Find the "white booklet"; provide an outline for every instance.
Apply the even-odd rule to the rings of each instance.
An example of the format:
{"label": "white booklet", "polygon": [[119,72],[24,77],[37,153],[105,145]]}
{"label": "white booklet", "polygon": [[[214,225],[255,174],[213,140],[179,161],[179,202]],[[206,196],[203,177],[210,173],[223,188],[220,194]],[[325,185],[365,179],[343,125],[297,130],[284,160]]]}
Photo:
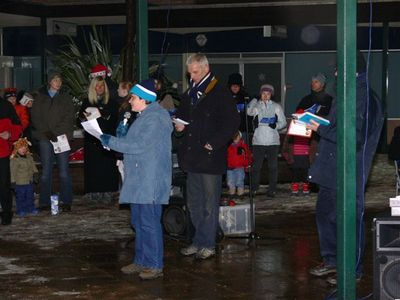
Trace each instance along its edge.
{"label": "white booklet", "polygon": [[82,127],[83,125],[84,130],[95,137],[100,140],[100,137],[103,133],[96,119],[92,119],[81,123]]}
{"label": "white booklet", "polygon": [[57,140],[56,142],[50,141],[52,144],[54,149],[54,153],[59,154],[57,153],[62,153],[70,150],[71,149],[66,134],[61,135],[57,136]]}

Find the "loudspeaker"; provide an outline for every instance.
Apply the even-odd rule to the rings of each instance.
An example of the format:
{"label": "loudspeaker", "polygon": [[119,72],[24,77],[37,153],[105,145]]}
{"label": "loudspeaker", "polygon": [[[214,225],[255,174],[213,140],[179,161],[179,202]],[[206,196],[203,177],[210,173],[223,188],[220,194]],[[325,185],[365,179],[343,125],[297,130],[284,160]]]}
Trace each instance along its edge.
{"label": "loudspeaker", "polygon": [[171,237],[189,242],[190,242],[192,238],[194,233],[194,229],[190,217],[190,215],[186,206],[186,200],[182,197],[171,196],[169,201],[169,205],[164,206],[162,218],[162,222],[165,233]]}
{"label": "loudspeaker", "polygon": [[373,242],[374,246],[373,253],[374,275],[374,300],[391,300],[400,299],[400,217],[386,217],[384,218],[375,218],[373,221]]}

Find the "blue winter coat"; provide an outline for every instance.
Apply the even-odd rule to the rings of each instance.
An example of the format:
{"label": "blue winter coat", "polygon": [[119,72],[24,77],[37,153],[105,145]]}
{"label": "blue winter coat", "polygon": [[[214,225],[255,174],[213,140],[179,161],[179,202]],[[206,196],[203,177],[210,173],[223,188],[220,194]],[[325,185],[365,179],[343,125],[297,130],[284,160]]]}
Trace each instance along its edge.
{"label": "blue winter coat", "polygon": [[167,204],[170,195],[172,171],[171,144],[172,123],[168,112],[157,103],[151,103],[144,111],[137,115],[137,119],[130,127],[126,135],[119,138],[112,136],[109,141],[108,147],[124,154],[124,165],[125,179],[120,194],[120,203],[153,204]]}
{"label": "blue winter coat", "polygon": [[[384,116],[380,99],[371,90],[368,103],[366,84],[366,74],[364,73],[357,76],[356,89],[356,157],[357,179],[356,183],[357,187],[357,193],[363,192],[366,184],[373,159],[379,139],[384,120]],[[328,116],[331,123],[329,126],[319,126],[318,133],[321,137],[315,159],[309,170],[309,181],[331,189],[336,189],[337,183],[336,149],[337,127],[337,108],[335,99],[332,104],[332,107]],[[368,133],[365,132],[368,125]]]}

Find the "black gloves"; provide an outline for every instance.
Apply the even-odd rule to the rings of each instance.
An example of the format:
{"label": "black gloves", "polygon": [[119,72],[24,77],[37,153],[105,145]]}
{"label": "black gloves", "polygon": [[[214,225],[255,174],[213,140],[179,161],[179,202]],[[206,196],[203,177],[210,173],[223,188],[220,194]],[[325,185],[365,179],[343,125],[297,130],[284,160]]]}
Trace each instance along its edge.
{"label": "black gloves", "polygon": [[53,142],[57,142],[57,136],[53,133],[51,131],[48,131],[44,132],[44,134],[48,140],[52,141]]}
{"label": "black gloves", "polygon": [[278,118],[276,114],[275,115],[275,119],[274,123],[270,123],[269,126],[270,128],[275,129],[276,129]]}

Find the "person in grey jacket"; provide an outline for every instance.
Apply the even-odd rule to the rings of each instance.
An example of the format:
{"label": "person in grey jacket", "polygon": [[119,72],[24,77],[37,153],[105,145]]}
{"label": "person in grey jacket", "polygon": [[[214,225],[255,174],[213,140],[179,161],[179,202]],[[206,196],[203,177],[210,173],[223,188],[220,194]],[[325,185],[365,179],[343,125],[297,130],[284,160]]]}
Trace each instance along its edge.
{"label": "person in grey jacket", "polygon": [[139,273],[140,279],[152,279],[163,276],[163,241],[161,224],[162,204],[168,204],[172,178],[172,153],[171,143],[172,123],[168,112],[156,102],[155,84],[153,79],[148,79],[134,86],[130,91],[131,96],[130,103],[133,111],[138,112],[136,120],[130,127],[126,124],[126,134],[120,130],[120,137],[116,137],[106,134],[100,135],[103,146],[124,154],[124,169],[125,177],[120,195],[120,203],[130,203],[132,225],[135,230],[135,255],[132,263],[122,268],[121,271],[126,274]]}
{"label": "person in grey jacket", "polygon": [[48,76],[48,85],[39,90],[38,94],[34,102],[31,113],[32,131],[32,136],[37,142],[40,152],[40,158],[42,166],[42,173],[40,183],[40,189],[39,210],[50,210],[50,196],[52,192],[52,172],[54,159],[56,159],[59,171],[61,208],[65,211],[70,211],[73,197],[72,188],[72,181],[69,169],[69,151],[55,154],[51,141],[56,142],[58,136],[65,134],[70,141],[73,137],[74,119],[74,108],[72,98],[61,90],[62,82],[61,74],[57,72],[50,72]]}
{"label": "person in grey jacket", "polygon": [[286,127],[286,118],[280,105],[272,100],[271,99],[274,94],[274,90],[273,85],[265,84],[260,87],[260,99],[254,99],[248,104],[247,114],[254,117],[255,129],[252,142],[253,146],[253,156],[254,160],[252,170],[252,183],[251,192],[255,194],[259,188],[260,172],[265,155],[268,161],[269,181],[267,196],[271,198],[275,196],[278,176],[278,157],[280,141],[279,133],[278,131]]}

